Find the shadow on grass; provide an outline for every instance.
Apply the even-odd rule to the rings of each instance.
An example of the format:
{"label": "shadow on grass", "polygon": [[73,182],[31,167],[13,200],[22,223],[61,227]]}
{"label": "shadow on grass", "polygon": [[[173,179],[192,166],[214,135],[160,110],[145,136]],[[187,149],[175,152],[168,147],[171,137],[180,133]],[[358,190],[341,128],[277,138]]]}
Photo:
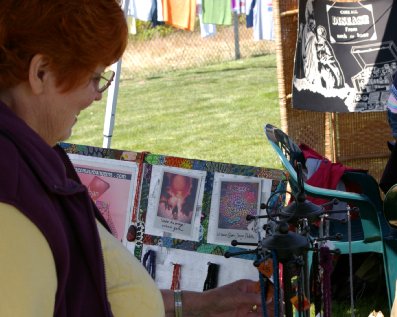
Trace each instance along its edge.
{"label": "shadow on grass", "polygon": [[[353,254],[353,295],[354,317],[367,317],[373,311],[382,311],[384,316],[390,316],[388,301],[388,297],[383,267],[382,256],[376,253],[363,253],[359,254]],[[348,316],[352,316],[351,311],[351,292],[349,272],[349,266],[348,255],[344,255],[339,257],[331,277],[332,291],[332,316],[339,317]]]}

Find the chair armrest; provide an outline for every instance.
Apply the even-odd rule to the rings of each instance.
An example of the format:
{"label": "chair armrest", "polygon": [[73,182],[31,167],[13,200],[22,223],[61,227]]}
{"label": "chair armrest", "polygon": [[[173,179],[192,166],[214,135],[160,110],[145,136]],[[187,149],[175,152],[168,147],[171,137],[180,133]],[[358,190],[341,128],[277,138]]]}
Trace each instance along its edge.
{"label": "chair armrest", "polygon": [[363,231],[365,241],[372,241],[381,239],[381,233],[380,224],[378,216],[377,210],[373,202],[364,194],[360,194],[335,190],[325,189],[312,186],[305,183],[304,186],[306,194],[310,196],[327,199],[330,200],[334,198],[347,203],[353,206],[358,208],[361,220]]}
{"label": "chair armrest", "polygon": [[[350,204],[355,207],[359,208],[359,210],[364,236],[364,240],[368,242],[381,239],[381,231],[378,216],[378,211],[374,203],[369,198],[367,195],[350,192],[320,188],[304,183],[304,188],[307,195],[320,198],[331,200],[335,198],[339,200]],[[269,140],[273,148],[279,157],[288,175],[288,179],[292,188],[295,189],[298,187],[297,178],[297,173],[296,171],[279,147],[273,142]]]}

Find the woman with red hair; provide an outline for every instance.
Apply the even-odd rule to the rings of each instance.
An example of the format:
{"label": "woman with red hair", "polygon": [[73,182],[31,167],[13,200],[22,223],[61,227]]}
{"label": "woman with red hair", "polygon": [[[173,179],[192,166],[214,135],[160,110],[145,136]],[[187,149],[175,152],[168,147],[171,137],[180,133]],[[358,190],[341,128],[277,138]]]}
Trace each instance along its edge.
{"label": "woman with red hair", "polygon": [[[0,167],[0,233],[0,316],[37,317],[55,316],[59,317],[164,316],[174,316],[174,297],[171,291],[160,291],[139,261],[111,235],[108,226],[80,181],[67,155],[57,144],[69,137],[81,111],[102,98],[102,94],[111,84],[114,73],[106,68],[120,58],[127,44],[128,34],[127,25],[119,2],[115,0],[2,0],[0,7],[0,146],[1,150]],[[185,317],[194,314],[208,317],[210,308],[216,317],[243,309],[246,315],[253,305],[260,307],[260,295],[254,292],[252,281],[240,281],[205,293],[183,292]]]}

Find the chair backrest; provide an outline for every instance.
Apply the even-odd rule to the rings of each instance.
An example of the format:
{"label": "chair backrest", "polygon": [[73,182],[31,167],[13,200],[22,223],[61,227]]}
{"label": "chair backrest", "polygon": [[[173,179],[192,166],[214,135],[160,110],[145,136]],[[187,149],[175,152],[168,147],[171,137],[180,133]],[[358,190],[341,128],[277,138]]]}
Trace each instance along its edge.
{"label": "chair backrest", "polygon": [[[379,218],[383,217],[382,212],[382,205],[376,181],[369,175],[365,173],[356,173],[352,172],[345,175],[349,180],[357,182],[363,186],[361,194],[317,187],[304,183],[304,187],[305,193],[309,196],[331,200],[335,198],[359,209],[362,231],[362,239],[367,242],[382,240],[382,235],[381,224]],[[298,188],[298,180],[296,168],[296,162],[304,163],[305,161],[303,154],[299,147],[281,130],[267,123],[265,130],[266,135],[273,148],[276,152],[288,174],[288,180],[293,191]],[[374,203],[367,194],[371,194],[374,198]]]}
{"label": "chair backrest", "polygon": [[304,167],[305,163],[305,159],[303,153],[300,149],[298,145],[293,142],[284,132],[277,128],[269,124],[265,125],[265,132],[268,139],[272,146],[275,150],[278,155],[290,178],[290,184],[293,190],[296,191],[298,190],[296,163],[300,162]]}
{"label": "chair backrest", "polygon": [[397,204],[397,184],[395,184],[388,190],[385,196],[384,205],[384,210],[385,216],[390,225],[394,227],[395,228],[397,228],[397,212],[396,208]]}

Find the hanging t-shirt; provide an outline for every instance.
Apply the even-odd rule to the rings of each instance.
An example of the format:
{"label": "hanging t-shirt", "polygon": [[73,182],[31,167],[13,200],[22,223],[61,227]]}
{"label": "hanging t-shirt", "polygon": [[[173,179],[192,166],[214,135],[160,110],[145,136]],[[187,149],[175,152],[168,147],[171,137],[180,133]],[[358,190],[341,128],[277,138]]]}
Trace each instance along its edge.
{"label": "hanging t-shirt", "polygon": [[157,10],[157,21],[164,21],[163,12],[163,7],[162,0],[156,0]]}
{"label": "hanging t-shirt", "polygon": [[256,5],[253,9],[253,30],[254,40],[274,40],[273,16],[272,0],[260,0],[262,1],[257,1]]}
{"label": "hanging t-shirt", "polygon": [[295,55],[295,61],[292,91],[292,106],[297,109],[325,112],[363,112],[382,111],[386,110],[387,102],[390,92],[390,86],[397,68],[397,32],[393,22],[397,14],[397,7],[394,0],[370,0],[359,2],[337,2],[325,0],[320,1],[310,0],[300,0],[299,5],[298,26],[299,24]]}
{"label": "hanging t-shirt", "polygon": [[156,0],[130,0],[128,12],[137,19],[143,21],[152,21],[153,11],[155,7],[154,2]]}
{"label": "hanging t-shirt", "polygon": [[200,23],[200,27],[201,37],[208,37],[216,35],[216,25],[214,24],[207,24],[203,22],[202,9],[202,0],[197,0],[196,3],[196,13],[198,14]]}
{"label": "hanging t-shirt", "polygon": [[129,33],[133,35],[136,35],[137,33],[136,21],[135,17],[129,17],[132,19],[128,22],[130,23],[129,28]]}
{"label": "hanging t-shirt", "polygon": [[161,0],[155,0],[153,6],[153,12],[151,20],[152,20],[152,26],[155,27],[159,25],[163,25],[164,23],[162,9],[162,4]]}
{"label": "hanging t-shirt", "polygon": [[232,13],[231,4],[230,0],[203,0],[203,23],[210,23],[221,25],[232,25]]}
{"label": "hanging t-shirt", "polygon": [[232,0],[232,11],[236,12],[238,14],[245,14],[246,12],[246,0]]}
{"label": "hanging t-shirt", "polygon": [[196,16],[196,4],[195,0],[162,0],[164,22],[169,25],[171,25],[177,28],[192,31],[194,31],[195,20]]}
{"label": "hanging t-shirt", "polygon": [[253,26],[254,6],[255,8],[256,2],[256,0],[246,0],[246,27],[248,28],[252,28]]}

